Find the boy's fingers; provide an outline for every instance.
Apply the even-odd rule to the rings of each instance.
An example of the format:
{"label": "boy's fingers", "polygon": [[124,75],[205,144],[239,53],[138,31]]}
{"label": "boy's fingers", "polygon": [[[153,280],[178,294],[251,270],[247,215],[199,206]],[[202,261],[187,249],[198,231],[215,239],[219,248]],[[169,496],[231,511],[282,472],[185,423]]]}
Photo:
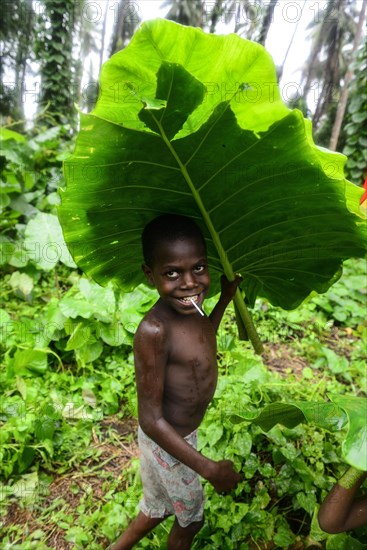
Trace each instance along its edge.
{"label": "boy's fingers", "polygon": [[241,274],[237,273],[235,275],[235,278],[231,281],[230,282],[226,276],[227,275],[222,274],[221,277],[221,281],[224,282],[228,281],[226,282],[232,283],[234,282],[239,283],[243,281],[243,278]]}

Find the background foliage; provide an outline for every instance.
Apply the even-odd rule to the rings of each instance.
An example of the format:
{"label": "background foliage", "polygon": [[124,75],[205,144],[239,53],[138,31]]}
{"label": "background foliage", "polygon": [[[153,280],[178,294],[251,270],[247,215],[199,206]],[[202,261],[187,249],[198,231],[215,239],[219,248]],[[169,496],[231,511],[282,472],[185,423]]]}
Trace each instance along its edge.
{"label": "background foliage", "polygon": [[344,130],[346,135],[343,153],[348,156],[346,168],[350,178],[353,182],[362,183],[367,176],[367,75],[367,43],[366,41],[359,51],[358,57],[354,65],[355,69],[355,78],[351,85],[351,90],[346,119],[346,124]]}
{"label": "background foliage", "polygon": [[[83,2],[76,2],[80,10],[68,22],[64,0],[40,1],[21,0],[5,3],[1,21],[3,61],[1,68],[2,123],[0,160],[1,178],[0,208],[1,212],[0,267],[2,277],[0,319],[1,369],[0,430],[0,546],[7,550],[100,549],[116,538],[136,511],[140,490],[136,441],[136,409],[131,342],[137,323],[156,297],[143,286],[136,293],[120,295],[111,288],[102,289],[78,272],[67,252],[56,217],[57,187],[62,186],[61,163],[72,152],[76,114],[74,100],[90,110],[99,91],[95,83],[101,59],[101,48],[111,51],[125,45],[139,21],[131,3],[121,0],[95,21]],[[229,310],[218,337],[221,378],[218,391],[201,430],[200,447],[208,456],[232,458],[246,478],[234,495],[218,496],[207,484],[206,523],[195,548],[294,548],[362,549],[367,545],[366,529],[339,535],[327,535],[319,530],[316,519],[317,506],[346,467],[340,460],[340,442],[344,435],[302,425],[292,430],[278,426],[266,433],[250,422],[265,405],[276,400],[324,400],[327,392],[365,396],[366,376],[365,266],[362,260],[346,262],[343,277],[326,294],[316,295],[298,309],[285,313],[264,300],[256,301],[254,317],[267,349],[261,358],[254,355],[250,348],[236,340],[233,311]],[[166,8],[213,32],[225,18],[242,36],[264,40],[271,24],[271,2],[260,11],[261,17],[240,17],[253,8],[254,2],[215,1],[206,19],[192,11],[200,4],[173,0]],[[354,139],[365,134],[353,126],[341,139],[355,163],[348,172],[356,184],[363,167],[363,143]],[[348,124],[364,124],[364,106],[351,93]],[[139,548],[163,548],[170,525],[164,524]],[[47,73],[61,76],[53,81],[53,93],[41,104],[41,82],[47,82]],[[24,110],[25,98],[34,97],[39,111],[31,122]],[[355,24],[362,3],[345,2],[343,7]],[[320,10],[314,20],[321,23],[323,15],[334,21],[335,3],[330,2],[331,11]],[[248,416],[246,424],[232,424],[230,417],[237,412]],[[114,15],[113,37],[107,37],[106,13]],[[51,29],[47,10],[54,10],[60,24]],[[361,92],[363,70],[357,69],[356,87]],[[349,38],[342,47],[348,64]],[[359,68],[365,61],[365,53],[356,61]],[[69,100],[65,101],[64,88],[69,87]],[[319,119],[327,122],[330,111]],[[51,36],[58,32],[59,42]]]}
{"label": "background foliage", "polygon": [[[1,339],[3,361],[0,379],[3,396],[0,409],[1,435],[1,486],[2,544],[4,548],[102,548],[119,534],[134,514],[140,495],[136,441],[136,404],[131,343],[137,323],[156,298],[154,292],[142,286],[135,293],[118,295],[109,287],[103,289],[78,272],[67,255],[54,211],[57,200],[52,183],[64,153],[60,150],[59,127],[26,141],[16,133],[4,131],[3,179],[7,189],[1,261],[5,284],[2,288]],[[262,300],[257,300],[254,313],[256,324],[267,349],[262,357],[255,356],[249,346],[236,340],[233,311],[229,309],[218,337],[221,376],[218,390],[201,429],[200,450],[215,459],[225,456],[232,459],[246,477],[233,496],[220,497],[207,485],[206,524],[196,543],[197,548],[248,548],[256,547],[303,548],[312,543],[327,548],[363,548],[367,540],[364,530],[332,537],[320,531],[316,519],[317,506],[345,467],[341,460],[340,444],[345,432],[333,433],[303,425],[291,430],[277,426],[265,433],[251,422],[264,406],[276,400],[325,400],[327,392],[365,396],[366,378],[365,368],[367,329],[365,318],[364,261],[351,260],[345,264],[343,278],[324,295],[315,295],[297,310],[285,312]],[[139,547],[161,548],[169,527],[169,521]],[[231,416],[238,414],[245,418],[245,424],[232,424]],[[206,304],[208,312],[216,298]],[[38,178],[32,177],[36,165]]]}

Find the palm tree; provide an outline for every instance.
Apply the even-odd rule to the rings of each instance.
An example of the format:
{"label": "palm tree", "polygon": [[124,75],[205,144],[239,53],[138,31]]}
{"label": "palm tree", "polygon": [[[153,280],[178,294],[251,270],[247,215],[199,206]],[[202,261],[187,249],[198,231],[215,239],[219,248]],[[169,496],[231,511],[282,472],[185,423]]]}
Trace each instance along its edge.
{"label": "palm tree", "polygon": [[258,40],[257,40],[260,44],[265,45],[266,38],[272,22],[275,8],[278,2],[275,0],[276,1],[271,1],[267,6],[265,12],[265,14],[263,18]]}
{"label": "palm tree", "polygon": [[[343,87],[336,115],[329,146],[330,150],[336,150],[344,116],[347,104],[350,86],[353,76],[353,63],[346,73]],[[352,59],[354,57],[358,49],[361,40],[362,30],[365,19],[367,3],[367,0],[363,0],[358,23],[351,54]]]}
{"label": "palm tree", "polygon": [[[214,17],[215,24],[215,14],[219,14],[223,23],[230,24],[234,19],[234,33],[238,34],[246,39],[260,41],[260,36],[265,41],[272,20],[272,16],[277,2],[272,0],[265,10],[263,0],[255,2],[248,0],[223,0],[220,2],[217,1],[213,11],[212,22]],[[214,32],[216,25],[212,25],[210,32]],[[259,28],[262,28],[262,32],[259,33]]]}
{"label": "palm tree", "polygon": [[[206,3],[201,0],[167,0],[162,4],[162,8],[167,7],[169,8],[166,18],[182,24],[207,29],[211,33],[215,32],[219,21],[228,24],[234,21],[234,32],[250,40],[256,40],[256,34],[259,34],[264,42],[272,20],[272,15],[276,5],[276,0],[272,0],[265,11],[264,9],[263,0],[259,0],[255,3],[251,0],[217,0],[213,3]],[[260,26],[262,30],[259,32]]]}
{"label": "palm tree", "polygon": [[109,51],[110,55],[112,55],[126,46],[130,40],[141,20],[135,7],[135,4],[126,0],[119,0],[116,11],[114,6],[114,26]]}
{"label": "palm tree", "polygon": [[356,27],[355,17],[356,13],[354,0],[329,0],[320,21],[314,21],[311,26],[313,30],[313,42],[310,55],[306,63],[303,78],[304,85],[303,90],[303,95],[307,102],[312,83],[316,80],[319,84],[318,95],[315,112],[313,118],[313,123],[316,129],[322,118],[335,102],[335,94],[339,93],[341,79],[344,75],[350,59],[350,53],[346,47],[352,42]]}
{"label": "palm tree", "polygon": [[201,0],[167,0],[162,4],[162,8],[169,7],[169,10],[165,18],[184,25],[188,25],[196,27],[203,27],[203,16],[204,6]]}
{"label": "palm tree", "polygon": [[[1,12],[0,24],[1,42],[2,62],[0,66],[0,76],[1,84],[0,93],[1,101],[0,114],[9,118],[15,130],[23,130],[23,122],[18,122],[24,120],[24,93],[26,93],[25,84],[26,75],[29,70],[29,63],[34,58],[32,49],[35,36],[34,27],[35,13],[32,7],[32,0],[19,0],[16,2],[8,2],[3,5]],[[15,129],[13,121],[17,121],[17,125]]]}

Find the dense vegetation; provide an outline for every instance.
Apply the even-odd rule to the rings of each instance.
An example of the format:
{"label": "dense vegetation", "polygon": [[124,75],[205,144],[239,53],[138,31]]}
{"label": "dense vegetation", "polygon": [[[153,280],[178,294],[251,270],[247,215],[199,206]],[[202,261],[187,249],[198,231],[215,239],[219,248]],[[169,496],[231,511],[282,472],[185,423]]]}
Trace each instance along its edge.
{"label": "dense vegetation", "polygon": [[[54,211],[59,198],[54,189],[59,183],[58,168],[66,153],[59,136],[67,131],[62,127],[37,133],[37,138],[26,140],[18,134],[3,130],[3,177],[6,188],[1,260],[4,282],[1,292],[1,345],[4,359],[0,377],[3,398],[1,402],[1,484],[2,548],[25,550],[33,548],[99,549],[115,538],[135,513],[140,494],[136,437],[136,400],[131,342],[137,323],[156,298],[154,292],[143,286],[131,294],[118,295],[112,288],[101,288],[76,270],[65,248]],[[367,530],[338,535],[327,535],[319,530],[315,515],[319,504],[345,467],[341,460],[340,446],[344,432],[333,434],[304,424],[292,430],[276,426],[267,434],[250,422],[262,407],[273,401],[306,400],[325,400],[327,393],[366,395],[365,353],[367,334],[365,316],[364,261],[352,259],[345,264],[343,277],[324,295],[315,295],[295,311],[285,312],[259,299],[254,310],[255,323],[267,349],[261,357],[255,355],[249,344],[237,341],[233,310],[228,311],[218,335],[218,355],[222,374],[216,395],[200,431],[200,450],[212,458],[229,457],[244,474],[245,479],[232,496],[218,496],[207,483],[206,523],[196,542],[196,548],[288,548],[325,547],[329,549],[364,548],[367,541]],[[138,547],[163,548],[169,521]],[[248,423],[232,424],[231,416],[238,413],[248,418]]]}
{"label": "dense vegetation", "polygon": [[[63,187],[62,164],[72,150],[76,124],[75,102],[90,111],[98,97],[97,75],[103,59],[126,45],[140,20],[139,2],[105,2],[100,14],[97,2],[62,0],[18,0],[5,3],[1,19],[3,64],[0,68],[1,116],[3,127],[0,131],[0,267],[2,283],[0,291],[0,548],[4,550],[101,550],[115,539],[135,514],[141,494],[136,436],[137,418],[132,347],[133,334],[140,319],[157,297],[144,285],[131,294],[121,294],[111,287],[101,288],[78,271],[66,247],[55,211],[59,203],[58,187]],[[345,430],[333,433],[303,424],[291,430],[278,425],[267,433],[251,422],[266,405],[275,401],[326,400],[329,393],[366,397],[367,380],[365,367],[367,342],[365,264],[362,260],[348,260],[341,279],[325,294],[313,296],[297,310],[286,312],[258,299],[252,315],[266,350],[261,356],[255,355],[250,344],[238,341],[233,309],[228,309],[218,334],[218,356],[221,375],[216,395],[200,430],[200,450],[213,458],[231,458],[245,479],[232,495],[220,496],[206,483],[206,522],[195,543],[196,550],[299,549],[360,550],[367,547],[367,528],[341,535],[326,535],[317,524],[317,507],[346,467],[340,456]],[[361,93],[365,82],[366,47],[353,54],[352,41],[358,46],[358,22],[364,19],[366,1],[328,0],[323,8],[318,2],[304,4],[314,15],[310,30],[310,55],[303,70],[301,95],[293,100],[311,116],[310,99],[315,98],[314,124],[318,126],[318,142],[328,146],[336,109],[348,67],[354,69],[346,121],[337,146],[350,156],[346,175],[357,185],[365,178],[366,94]],[[206,4],[210,10],[204,18],[203,3],[191,0],[166,0],[167,18],[215,32],[223,20],[244,37],[263,43],[274,20],[275,2],[218,0]],[[172,520],[168,520],[137,548],[163,548]],[[107,34],[107,18],[113,16],[112,37]],[[31,122],[27,110],[31,102],[36,116]],[[233,422],[237,414],[246,419],[242,424]],[[282,74],[293,36],[278,75]],[[212,303],[209,299],[205,307],[210,311]]]}

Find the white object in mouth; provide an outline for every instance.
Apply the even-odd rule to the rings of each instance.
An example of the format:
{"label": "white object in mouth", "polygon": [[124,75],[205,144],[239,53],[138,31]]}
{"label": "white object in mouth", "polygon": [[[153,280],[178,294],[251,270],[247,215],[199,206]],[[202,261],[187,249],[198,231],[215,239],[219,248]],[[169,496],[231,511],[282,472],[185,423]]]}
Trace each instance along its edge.
{"label": "white object in mouth", "polygon": [[201,315],[204,316],[204,313],[199,307],[194,300],[195,299],[190,298],[189,299],[194,306]]}
{"label": "white object in mouth", "polygon": [[199,295],[191,295],[193,296],[189,296],[183,297],[179,299],[181,302],[188,303],[193,301],[197,302],[199,297]]}

